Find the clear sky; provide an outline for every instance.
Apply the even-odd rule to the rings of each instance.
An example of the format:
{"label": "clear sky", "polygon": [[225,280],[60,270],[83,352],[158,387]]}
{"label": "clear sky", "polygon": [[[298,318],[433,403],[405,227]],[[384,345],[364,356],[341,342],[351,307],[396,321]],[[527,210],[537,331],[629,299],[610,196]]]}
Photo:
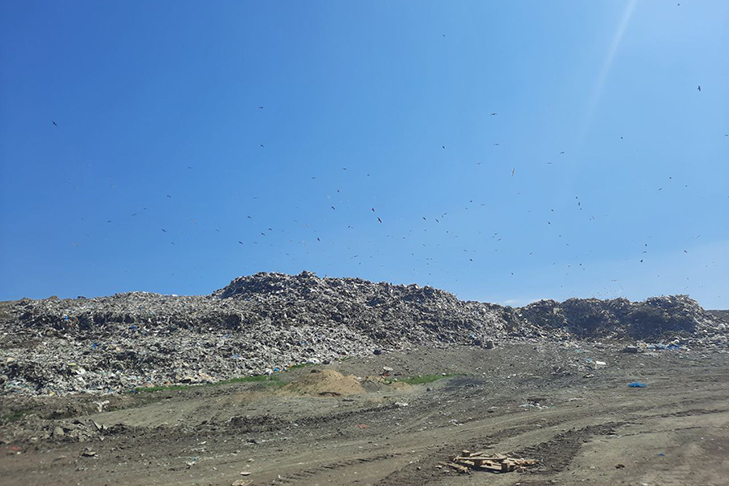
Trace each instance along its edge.
{"label": "clear sky", "polygon": [[238,276],[262,271],[360,277],[369,280],[430,285],[453,292],[461,298],[519,305],[541,298],[626,297],[635,300],[662,294],[687,293],[708,308],[729,308],[729,2],[724,0],[485,1],[104,1],[51,1],[13,0],[0,2],[0,299],[93,296],[136,290],[181,294],[208,294]]}

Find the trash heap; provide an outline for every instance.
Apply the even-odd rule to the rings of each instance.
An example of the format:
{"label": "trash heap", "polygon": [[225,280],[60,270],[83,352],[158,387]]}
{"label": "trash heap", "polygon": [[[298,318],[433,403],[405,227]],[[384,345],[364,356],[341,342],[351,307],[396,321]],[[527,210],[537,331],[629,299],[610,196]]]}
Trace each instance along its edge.
{"label": "trash heap", "polygon": [[261,273],[233,280],[229,285],[207,296],[180,296],[135,292],[95,298],[22,300],[0,303],[0,388],[3,392],[46,395],[86,392],[100,394],[126,392],[137,387],[213,382],[235,377],[272,373],[300,363],[323,363],[347,356],[359,356],[411,346],[436,346],[465,345],[489,348],[500,342],[547,339],[560,341],[597,338],[646,339],[665,335],[683,338],[683,344],[727,347],[727,327],[686,296],[659,297],[635,304],[626,300],[571,299],[565,302],[541,301],[516,309],[487,303],[460,301],[455,295],[430,287],[376,283],[354,278],[320,278],[308,271],[294,276],[276,273]]}

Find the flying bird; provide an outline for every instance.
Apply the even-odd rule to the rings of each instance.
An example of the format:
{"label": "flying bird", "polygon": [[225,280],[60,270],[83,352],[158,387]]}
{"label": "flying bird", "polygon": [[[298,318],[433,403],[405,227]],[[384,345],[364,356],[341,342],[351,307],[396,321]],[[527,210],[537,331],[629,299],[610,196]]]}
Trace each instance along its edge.
{"label": "flying bird", "polygon": [[166,233],[168,232],[164,229],[161,229],[161,231]]}
{"label": "flying bird", "polygon": [[262,144],[259,145],[261,146],[259,147],[264,148],[264,145]]}
{"label": "flying bird", "polygon": [[238,243],[241,245],[243,245],[243,242],[239,240]]}
{"label": "flying bird", "polygon": [[382,223],[382,220],[378,217],[377,219],[379,223]]}
{"label": "flying bird", "polygon": [[337,209],[333,206],[330,206],[332,210],[336,210]]}
{"label": "flying bird", "polygon": [[447,147],[444,145],[443,144],[442,149],[445,149]]}
{"label": "flying bird", "polygon": [[374,212],[375,212],[375,208],[371,208],[371,211]]}
{"label": "flying bird", "polygon": [[258,109],[264,109],[264,106],[259,106]]}
{"label": "flying bird", "polygon": [[512,177],[515,175],[515,168],[513,168],[511,173]]}
{"label": "flying bird", "polygon": [[58,126],[56,122],[54,121],[52,121],[52,124],[57,127]]}
{"label": "flying bird", "polygon": [[495,116],[498,114],[496,112],[492,112],[490,116]]}
{"label": "flying bird", "polygon": [[700,93],[701,91],[701,87],[702,86],[698,85],[698,88],[697,88]]}

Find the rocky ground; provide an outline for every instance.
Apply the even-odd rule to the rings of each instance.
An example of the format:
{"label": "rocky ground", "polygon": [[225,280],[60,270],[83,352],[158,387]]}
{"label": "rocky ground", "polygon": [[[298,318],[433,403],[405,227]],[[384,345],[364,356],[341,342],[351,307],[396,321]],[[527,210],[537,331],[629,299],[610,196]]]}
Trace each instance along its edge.
{"label": "rocky ground", "polygon": [[[239,279],[209,296],[178,297],[136,292],[100,298],[24,300],[0,304],[0,382],[0,476],[3,484],[256,485],[270,484],[441,485],[655,484],[720,485],[729,477],[729,357],[726,313],[704,310],[685,295],[644,301],[573,299],[563,302],[541,301],[519,309],[464,301],[437,289],[374,283],[353,279],[321,279],[307,273],[295,276],[260,274]],[[522,471],[500,474],[477,471],[463,475],[445,464],[464,448],[538,460]],[[635,381],[646,387],[628,387]]]}
{"label": "rocky ground", "polygon": [[[4,485],[83,485],[324,485],[525,485],[578,484],[721,485],[729,475],[729,355],[724,350],[670,349],[625,353],[620,346],[609,344],[580,345],[537,341],[485,349],[455,345],[446,349],[418,348],[292,369],[262,381],[189,387],[97,397],[86,395],[51,397],[16,395],[3,398],[0,469]],[[464,449],[481,450],[538,460],[523,472],[461,474],[441,464]],[[648,386],[632,389],[627,384],[638,381]],[[389,377],[381,377],[384,367],[392,368]]]}

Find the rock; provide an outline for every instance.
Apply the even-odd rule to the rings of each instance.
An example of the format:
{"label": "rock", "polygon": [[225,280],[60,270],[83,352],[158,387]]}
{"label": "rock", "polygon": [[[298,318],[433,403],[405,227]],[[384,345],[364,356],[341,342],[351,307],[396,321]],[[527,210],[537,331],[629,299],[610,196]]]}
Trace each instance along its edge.
{"label": "rock", "polygon": [[639,348],[636,346],[626,346],[622,351],[626,353],[629,353],[634,354],[639,352]]}
{"label": "rock", "polygon": [[56,426],[53,431],[53,437],[58,438],[64,437],[65,435],[65,433],[62,427],[58,426]]}

